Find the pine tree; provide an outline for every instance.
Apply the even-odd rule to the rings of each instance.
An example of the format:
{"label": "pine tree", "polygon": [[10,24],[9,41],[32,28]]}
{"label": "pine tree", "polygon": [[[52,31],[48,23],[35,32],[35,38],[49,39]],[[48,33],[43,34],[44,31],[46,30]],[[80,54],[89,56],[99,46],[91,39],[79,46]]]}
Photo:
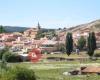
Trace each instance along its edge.
{"label": "pine tree", "polygon": [[67,33],[66,40],[66,50],[68,57],[70,55],[73,50],[73,44],[72,33]]}
{"label": "pine tree", "polygon": [[96,39],[95,34],[96,33],[93,32],[89,33],[88,42],[87,46],[88,50],[87,54],[91,57],[93,56],[94,52],[97,47],[96,46]]}

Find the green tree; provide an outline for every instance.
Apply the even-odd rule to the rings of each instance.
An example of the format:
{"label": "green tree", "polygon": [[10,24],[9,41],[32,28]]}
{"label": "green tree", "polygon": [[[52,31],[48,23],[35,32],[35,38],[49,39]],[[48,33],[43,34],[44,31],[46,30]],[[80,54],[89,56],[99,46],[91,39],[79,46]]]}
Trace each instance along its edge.
{"label": "green tree", "polygon": [[68,57],[70,55],[73,50],[73,42],[72,33],[67,33],[66,40],[66,50]]}
{"label": "green tree", "polygon": [[63,52],[67,51],[66,50],[65,44],[61,43],[62,44],[59,44],[58,48],[59,46],[59,51]]}
{"label": "green tree", "polygon": [[89,36],[87,42],[88,40],[87,45],[88,50],[87,53],[90,57],[91,59],[94,54],[95,49],[97,48],[96,45],[96,39],[95,34],[96,33],[92,32],[88,34],[90,35]]}
{"label": "green tree", "polygon": [[36,35],[36,39],[39,39],[44,37],[46,35],[44,34],[43,34],[42,30],[39,30]]}
{"label": "green tree", "polygon": [[8,48],[7,47],[1,50],[0,51],[0,60],[2,60],[3,55],[8,52]]}
{"label": "green tree", "polygon": [[77,45],[79,49],[79,50],[83,50],[84,46],[85,48],[86,43],[86,39],[82,36],[81,36],[77,43]]}
{"label": "green tree", "polygon": [[6,48],[0,51],[0,55],[1,65],[0,67],[6,69],[7,68],[6,64],[7,65],[6,57],[4,55],[9,52],[9,50],[7,46]]}
{"label": "green tree", "polygon": [[0,33],[6,32],[5,31],[5,30],[3,26],[1,24],[0,27]]}

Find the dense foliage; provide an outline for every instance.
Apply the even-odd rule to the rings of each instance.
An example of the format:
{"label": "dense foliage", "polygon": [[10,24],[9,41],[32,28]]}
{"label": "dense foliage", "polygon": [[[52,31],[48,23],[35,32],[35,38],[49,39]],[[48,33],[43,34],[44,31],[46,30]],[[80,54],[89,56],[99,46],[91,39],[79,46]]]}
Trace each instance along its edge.
{"label": "dense foliage", "polygon": [[77,45],[79,49],[79,50],[83,50],[83,49],[86,45],[86,40],[82,35],[78,41]]}
{"label": "dense foliage", "polygon": [[3,55],[8,52],[9,52],[8,48],[7,47],[1,50],[0,51],[0,60],[2,60]]}
{"label": "dense foliage", "polygon": [[15,54],[14,54],[11,52],[10,52],[8,48],[4,48],[6,49],[0,50],[0,60],[2,60],[8,62],[22,62],[23,61],[21,57],[19,55]]}
{"label": "dense foliage", "polygon": [[19,55],[10,53],[9,51],[7,54],[6,52],[3,56],[7,62],[22,62],[23,61],[21,57]]}
{"label": "dense foliage", "polygon": [[73,42],[72,33],[67,33],[66,40],[66,50],[68,57],[70,55],[73,50]]}
{"label": "dense foliage", "polygon": [[65,44],[59,44],[59,51],[64,52],[62,53],[66,52],[66,49]]}
{"label": "dense foliage", "polygon": [[37,39],[43,38],[45,35],[45,33],[44,35],[40,29],[37,33],[36,38]]}
{"label": "dense foliage", "polygon": [[87,46],[88,50],[87,54],[91,57],[93,56],[94,52],[97,47],[96,46],[96,39],[95,34],[96,33],[93,32],[89,33],[89,34]]}
{"label": "dense foliage", "polygon": [[48,37],[46,38],[51,39],[56,36],[55,30],[53,29],[41,29],[37,32],[36,39],[44,38],[42,37]]}
{"label": "dense foliage", "polygon": [[0,80],[36,80],[35,76],[34,71],[26,68],[18,67],[12,67],[14,68],[9,67],[8,69],[2,69],[2,73],[0,73]]}

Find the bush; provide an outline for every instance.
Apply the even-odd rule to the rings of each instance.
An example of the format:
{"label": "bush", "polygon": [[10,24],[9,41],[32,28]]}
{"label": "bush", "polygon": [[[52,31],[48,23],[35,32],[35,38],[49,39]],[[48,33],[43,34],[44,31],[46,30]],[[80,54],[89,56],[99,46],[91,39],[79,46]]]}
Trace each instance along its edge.
{"label": "bush", "polygon": [[36,80],[34,74],[35,73],[31,70],[20,68],[22,69],[18,69],[16,75],[16,80]]}
{"label": "bush", "polygon": [[42,52],[40,53],[45,54],[49,54],[50,52],[46,50],[42,50]]}
{"label": "bush", "polygon": [[4,53],[8,50],[4,49],[2,50],[0,50],[0,61],[2,58],[3,54],[6,54]]}
{"label": "bush", "polygon": [[59,50],[60,51],[64,53],[65,51],[66,53],[66,49],[65,44],[59,44],[58,48]]}
{"label": "bush", "polygon": [[3,55],[3,59],[7,62],[22,62],[23,61],[19,55],[10,53],[11,52],[8,52]]}
{"label": "bush", "polygon": [[0,80],[36,80],[35,76],[34,71],[26,68],[16,67],[15,68],[11,68],[5,72],[5,70],[2,74],[2,76],[0,73]]}
{"label": "bush", "polygon": [[94,57],[100,57],[100,54],[95,54]]}
{"label": "bush", "polygon": [[11,54],[13,55],[10,55],[7,61],[8,62],[22,62],[23,61],[19,55]]}

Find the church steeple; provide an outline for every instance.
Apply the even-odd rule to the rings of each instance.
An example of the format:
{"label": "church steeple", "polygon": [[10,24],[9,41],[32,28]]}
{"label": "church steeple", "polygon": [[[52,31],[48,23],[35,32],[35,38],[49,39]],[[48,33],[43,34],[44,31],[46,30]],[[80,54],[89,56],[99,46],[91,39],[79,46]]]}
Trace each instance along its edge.
{"label": "church steeple", "polygon": [[41,28],[41,27],[38,21],[37,29],[40,30]]}

